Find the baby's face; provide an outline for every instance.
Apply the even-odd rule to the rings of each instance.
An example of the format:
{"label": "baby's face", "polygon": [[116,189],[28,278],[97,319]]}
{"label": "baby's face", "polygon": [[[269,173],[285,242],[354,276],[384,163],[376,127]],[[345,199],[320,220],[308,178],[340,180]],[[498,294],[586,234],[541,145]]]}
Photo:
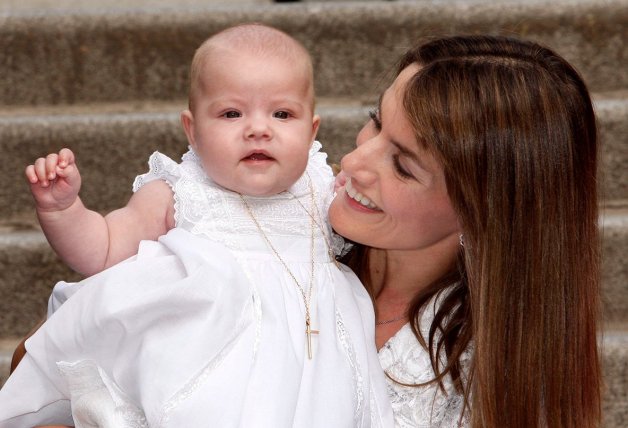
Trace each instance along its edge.
{"label": "baby's face", "polygon": [[306,167],[309,149],[317,131],[319,120],[313,113],[312,91],[308,80],[300,67],[285,60],[262,58],[249,54],[228,53],[207,61],[201,74],[202,86],[186,130],[190,143],[202,160],[205,171],[212,180],[230,190],[253,196],[267,196],[287,190],[303,173]]}

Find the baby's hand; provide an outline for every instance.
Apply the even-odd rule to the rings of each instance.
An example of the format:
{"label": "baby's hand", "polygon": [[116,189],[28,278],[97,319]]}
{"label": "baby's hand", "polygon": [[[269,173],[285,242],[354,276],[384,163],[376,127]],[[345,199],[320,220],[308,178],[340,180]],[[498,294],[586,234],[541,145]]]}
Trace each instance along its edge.
{"label": "baby's hand", "polygon": [[46,211],[53,211],[64,210],[73,204],[77,197],[81,186],[81,180],[79,172],[75,162],[75,158],[73,153],[70,149],[64,148],[58,154],[54,153],[48,155],[44,158],[38,158],[33,164],[26,167],[25,173],[26,177],[30,184],[31,191],[36,202],[38,209]]}

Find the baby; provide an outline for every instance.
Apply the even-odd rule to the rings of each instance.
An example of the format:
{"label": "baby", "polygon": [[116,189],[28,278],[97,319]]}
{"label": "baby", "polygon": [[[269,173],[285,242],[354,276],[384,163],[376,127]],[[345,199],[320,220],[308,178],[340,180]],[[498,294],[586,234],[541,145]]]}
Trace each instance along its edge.
{"label": "baby", "polygon": [[136,179],[130,203],[104,217],[84,207],[79,197],[80,177],[73,153],[67,149],[38,160],[26,169],[42,227],[54,250],[75,270],[92,276],[77,284],[58,283],[53,293],[49,320],[26,342],[27,354],[0,392],[0,426],[9,428],[48,423],[74,424],[78,427],[209,427],[343,427],[392,426],[392,414],[374,343],[374,319],[371,300],[351,270],[336,264],[335,257],[342,249],[342,240],[332,234],[325,217],[333,192],[333,175],[315,138],[320,120],[315,114],[312,63],[306,50],[286,33],[260,24],[247,24],[226,29],[201,44],[192,61],[189,106],[180,116],[190,147],[180,164],[157,152],[149,158],[150,171]]}

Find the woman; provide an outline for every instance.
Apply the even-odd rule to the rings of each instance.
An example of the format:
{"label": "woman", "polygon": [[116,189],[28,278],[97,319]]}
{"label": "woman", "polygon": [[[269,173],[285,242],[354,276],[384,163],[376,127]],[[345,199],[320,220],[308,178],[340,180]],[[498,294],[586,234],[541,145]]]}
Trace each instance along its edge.
{"label": "woman", "polygon": [[337,184],[342,186],[329,211],[335,231],[359,244],[347,259],[374,297],[377,318],[376,339],[382,363],[390,378],[389,388],[398,426],[547,427],[594,427],[600,424],[600,376],[596,335],[599,277],[596,181],[596,125],[589,94],[577,72],[557,54],[536,44],[498,37],[457,37],[432,41],[409,51],[400,61],[396,81],[381,95],[379,108],[357,138],[357,149],[344,157]]}

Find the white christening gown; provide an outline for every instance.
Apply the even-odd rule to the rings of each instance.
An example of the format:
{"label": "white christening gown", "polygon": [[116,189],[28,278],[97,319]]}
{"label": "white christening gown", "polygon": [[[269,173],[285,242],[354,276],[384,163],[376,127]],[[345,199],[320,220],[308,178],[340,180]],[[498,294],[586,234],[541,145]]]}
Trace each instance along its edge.
{"label": "white christening gown", "polygon": [[[312,336],[313,357],[307,357],[304,298],[285,267],[271,250],[244,207],[238,194],[221,189],[204,174],[197,156],[189,151],[180,165],[158,152],[149,158],[150,172],[136,179],[134,189],[154,179],[165,179],[174,190],[176,227],[157,241],[142,241],[137,255],[78,284],[57,283],[50,304],[54,311],[42,328],[26,342],[27,354],[0,392],[0,428],[22,428],[45,423],[64,423],[82,427],[388,427],[393,425],[392,411],[374,343],[374,316],[370,298],[349,268],[335,266],[328,251],[330,243],[337,253],[343,244],[332,239],[325,217],[331,194],[333,175],[317,141],[311,150],[307,173],[288,192],[265,198],[247,198],[253,212],[274,247],[306,291],[310,284],[312,254],[314,259],[314,286],[311,299],[312,328],[319,332]],[[315,192],[317,209],[310,208],[309,176]],[[304,207],[313,213],[320,227],[313,224]],[[311,246],[312,229],[315,235],[314,252]]]}

